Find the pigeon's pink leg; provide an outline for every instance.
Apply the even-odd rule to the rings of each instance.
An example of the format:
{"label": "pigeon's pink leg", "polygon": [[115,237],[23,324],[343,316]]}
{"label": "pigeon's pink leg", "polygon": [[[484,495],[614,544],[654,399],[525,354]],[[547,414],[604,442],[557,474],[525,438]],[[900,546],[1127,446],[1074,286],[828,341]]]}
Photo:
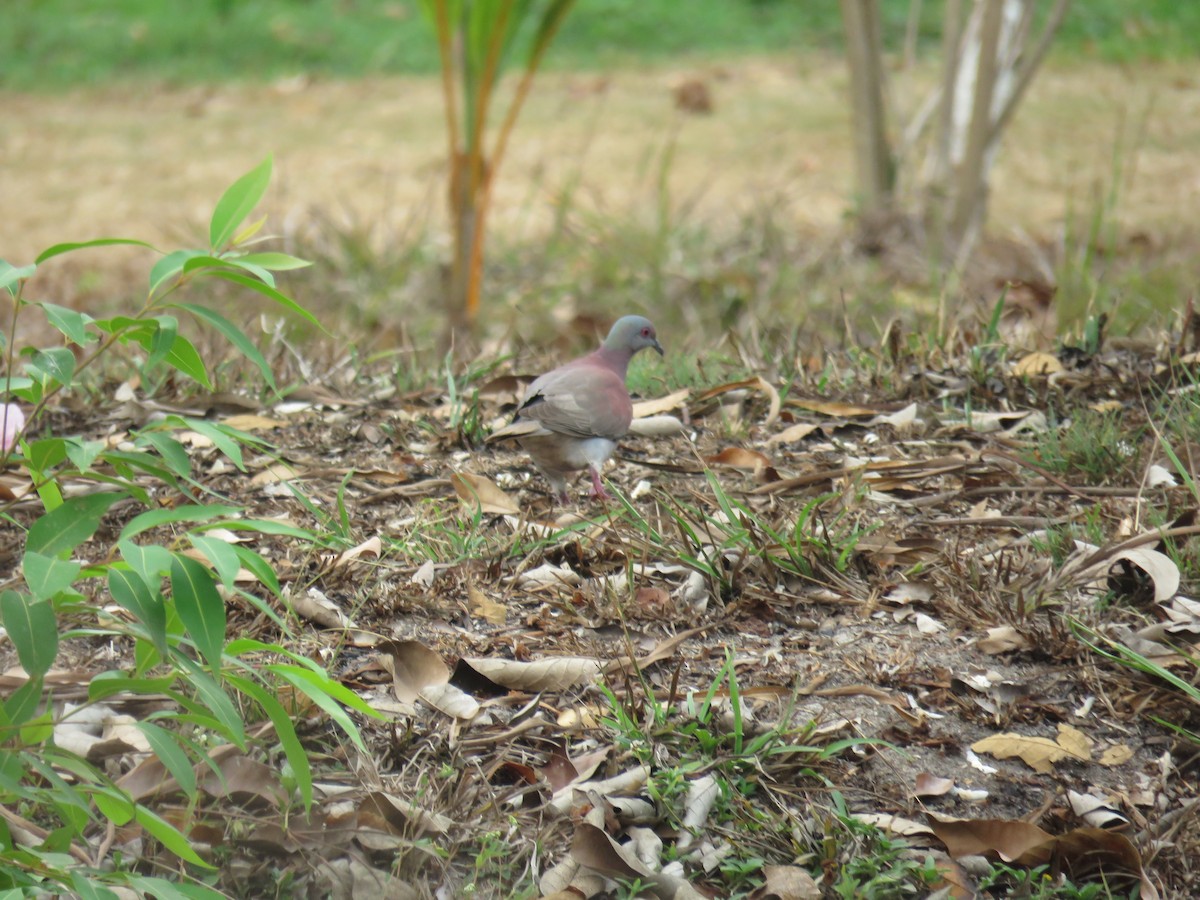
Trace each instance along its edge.
{"label": "pigeon's pink leg", "polygon": [[589,495],[592,499],[610,500],[613,499],[611,494],[606,490],[601,481],[598,469],[593,466],[590,470],[592,481],[592,488]]}

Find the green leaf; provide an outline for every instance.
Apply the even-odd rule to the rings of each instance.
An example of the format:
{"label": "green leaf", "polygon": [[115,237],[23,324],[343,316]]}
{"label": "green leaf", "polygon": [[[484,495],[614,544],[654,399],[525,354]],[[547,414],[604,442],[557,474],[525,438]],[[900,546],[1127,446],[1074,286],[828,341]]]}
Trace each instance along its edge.
{"label": "green leaf", "polygon": [[93,790],[91,796],[97,807],[104,816],[119,827],[127,823],[132,819],[134,812],[134,804],[128,796],[114,788],[107,788],[101,787]]}
{"label": "green leaf", "polygon": [[43,251],[35,260],[39,264],[53,257],[76,250],[94,247],[120,245],[136,246],[154,250],[152,245],[139,240],[119,238],[101,238],[82,242],[70,242],[57,244]]}
{"label": "green leaf", "polygon": [[149,293],[152,297],[164,283],[180,274],[187,261],[195,257],[208,255],[202,251],[194,250],[176,250],[166,255],[156,262],[151,271],[149,281]]}
{"label": "green leaf", "polygon": [[237,269],[250,273],[254,278],[275,289],[275,281],[273,275],[267,270],[249,263],[244,263],[240,257],[230,255],[217,257],[200,257],[189,260],[185,265],[183,271],[188,274],[205,270],[205,274],[214,274],[218,271],[226,271]]}
{"label": "green leaf", "polygon": [[183,478],[189,478],[191,474],[191,460],[185,447],[167,433],[160,431],[144,431],[137,435],[137,441],[150,444],[159,454],[168,467],[177,475]]}
{"label": "green leaf", "polygon": [[31,391],[34,387],[34,382],[29,377],[14,375],[5,378],[3,382],[11,394],[15,395],[24,399],[29,400]]}
{"label": "green leaf", "polygon": [[238,555],[231,544],[226,541],[199,533],[188,533],[189,539],[195,548],[205,555],[215,570],[222,584],[227,588],[233,588],[236,575],[240,568],[240,561]]}
{"label": "green leaf", "polygon": [[[273,665],[268,667],[323,709],[362,752],[367,753],[366,746],[356,725],[332,694],[337,693],[344,701],[351,692],[343,686],[309,671],[291,666]],[[354,706],[366,706],[365,702],[356,697],[359,702]],[[371,709],[373,717],[380,718],[380,714]]]}
{"label": "green leaf", "polygon": [[278,389],[271,368],[259,350],[245,334],[226,318],[208,308],[194,304],[176,304],[175,308],[183,309],[197,318],[206,322],[217,330],[238,350],[257,367],[264,380],[274,393],[278,394]]}
{"label": "green leaf", "polygon": [[0,288],[6,289],[14,296],[13,286],[19,282],[32,276],[36,271],[37,265],[29,265],[18,268],[13,266],[5,261],[0,260]]}
{"label": "green leaf", "polygon": [[151,722],[139,721],[134,724],[141,730],[154,753],[179,784],[185,796],[191,797],[195,793],[196,783],[195,770],[190,760],[173,733]]}
{"label": "green leaf", "polygon": [[307,753],[302,746],[296,733],[292,718],[279,701],[261,686],[247,679],[236,676],[228,676],[228,680],[236,689],[255,700],[259,704],[273,724],[278,738],[292,769],[306,810],[311,809],[313,797],[311,768]]}
{"label": "green leaf", "polygon": [[243,720],[230,699],[208,673],[202,670],[196,662],[180,653],[175,652],[171,657],[184,673],[188,683],[195,689],[199,696],[199,702],[189,701],[187,705],[191,709],[200,708],[215,717],[215,723],[227,738],[241,749],[245,749],[246,740]]}
{"label": "green leaf", "polygon": [[38,712],[42,699],[43,682],[41,677],[31,677],[11,694],[3,703],[3,712],[7,720],[6,724],[11,727],[20,727],[30,721]]}
{"label": "green leaf", "polygon": [[85,472],[89,470],[97,458],[106,449],[106,442],[99,440],[89,441],[81,439],[73,438],[66,442],[65,448],[67,456],[78,471]]}
{"label": "green leaf", "polygon": [[166,361],[174,368],[202,386],[211,390],[212,386],[203,361],[193,344],[184,336],[176,334],[173,338],[171,344],[166,353]]}
{"label": "green leaf", "polygon": [[282,271],[299,269],[311,266],[311,262],[280,252],[258,252],[232,257],[240,264],[250,264],[260,268],[272,271]]}
{"label": "green leaf", "polygon": [[183,860],[208,869],[214,868],[193,850],[187,838],[174,827],[144,806],[137,804],[135,808],[134,817],[143,828],[162,843],[170,851]]}
{"label": "green leaf", "polygon": [[232,548],[239,559],[241,566],[251,573],[258,581],[276,596],[280,596],[281,589],[278,577],[269,562],[262,557],[252,548],[235,543]]}
{"label": "green leaf", "polygon": [[77,897],[81,900],[118,900],[118,895],[104,886],[93,878],[89,871],[78,868],[70,870],[70,883],[73,890],[72,897]]}
{"label": "green leaf", "polygon": [[170,578],[175,606],[182,621],[196,646],[215,671],[219,669],[226,631],[226,612],[224,602],[218,591],[211,571],[201,563],[179,554],[175,554],[172,561]]}
{"label": "green leaf", "polygon": [[48,474],[49,470],[67,458],[67,440],[62,438],[45,438],[28,443],[25,456],[29,467],[44,475]]}
{"label": "green leaf", "polygon": [[150,586],[144,578],[132,569],[115,564],[109,567],[107,580],[109,591],[117,603],[134,615],[143,626],[160,653],[166,653],[166,610],[161,594]]}
{"label": "green leaf", "polygon": [[255,438],[250,434],[203,420],[188,418],[184,418],[180,420],[188,427],[211,440],[217,448],[229,458],[241,471],[245,471],[240,441],[252,443],[256,443]]}
{"label": "green leaf", "polygon": [[215,207],[210,224],[210,248],[216,251],[224,247],[243,221],[261,200],[269,184],[272,170],[272,157],[268,156],[264,161],[228,188]]}
{"label": "green leaf", "polygon": [[82,568],[81,563],[64,560],[33,551],[26,551],[22,560],[22,572],[25,582],[33,596],[39,600],[49,600],[61,591],[66,590],[75,582]]}
{"label": "green leaf", "polygon": [[130,874],[128,878],[128,885],[142,896],[152,896],[159,900],[227,900],[227,895],[200,884],[182,882],[176,883],[163,878]]}
{"label": "green leaf", "polygon": [[240,507],[214,504],[210,505],[195,505],[190,504],[169,508],[162,508],[149,510],[136,516],[126,524],[118,537],[118,541],[126,541],[152,528],[170,524],[207,522],[213,519],[237,515],[242,511]]}
{"label": "green leaf", "polygon": [[289,523],[270,519],[249,518],[223,522],[221,526],[233,530],[253,531],[263,534],[293,537],[303,540],[319,542],[317,535],[310,531]]}
{"label": "green leaf", "polygon": [[170,570],[173,558],[170,552],[160,545],[138,545],[127,539],[119,538],[117,544],[122,557],[134,571],[138,572],[149,585],[157,585]]}
{"label": "green leaf", "polygon": [[48,302],[41,302],[40,305],[45,312],[48,321],[73,343],[80,346],[86,346],[98,340],[97,334],[87,330],[87,325],[95,321],[90,315],[73,309]]}
{"label": "green leaf", "polygon": [[57,653],[58,645],[57,619],[50,604],[12,590],[7,590],[0,594],[0,615],[9,638],[17,650],[21,665],[31,677],[40,678],[51,668]]}
{"label": "green leaf", "polygon": [[64,386],[70,386],[75,368],[75,358],[73,353],[69,348],[63,347],[38,350],[30,361],[26,363],[26,370],[45,385],[50,380]]}
{"label": "green leaf", "polygon": [[151,339],[149,355],[145,364],[146,370],[152,370],[166,358],[168,354],[173,348],[178,332],[178,321],[174,316],[162,315],[151,319],[157,326]]}
{"label": "green leaf", "polygon": [[26,550],[54,556],[72,551],[95,533],[105,512],[124,495],[120,493],[107,492],[81,496],[69,499],[56,509],[39,518],[29,529],[26,546]]}
{"label": "green leaf", "polygon": [[228,270],[212,270],[206,274],[239,284],[249,288],[265,296],[305,319],[325,333],[329,333],[315,316],[293,300],[269,285],[241,273]]}
{"label": "green leaf", "polygon": [[[140,450],[129,451],[112,449],[104,451],[103,458],[116,470],[118,477],[113,483],[124,486],[129,493],[139,498],[143,503],[150,505],[154,502],[144,490],[132,480],[132,472],[139,471],[172,485],[176,484],[176,476],[163,462],[161,456]],[[102,476],[97,474],[92,476],[102,481]]]}

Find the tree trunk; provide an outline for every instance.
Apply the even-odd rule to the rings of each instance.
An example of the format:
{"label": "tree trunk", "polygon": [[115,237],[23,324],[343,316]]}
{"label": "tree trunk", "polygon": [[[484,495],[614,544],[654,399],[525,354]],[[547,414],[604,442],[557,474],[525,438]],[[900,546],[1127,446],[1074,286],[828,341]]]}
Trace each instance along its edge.
{"label": "tree trunk", "polygon": [[895,178],[895,161],[887,133],[887,110],[884,98],[884,71],[880,14],[877,0],[841,0],[850,72],[860,212],[866,215],[878,212],[891,206],[894,198]]}

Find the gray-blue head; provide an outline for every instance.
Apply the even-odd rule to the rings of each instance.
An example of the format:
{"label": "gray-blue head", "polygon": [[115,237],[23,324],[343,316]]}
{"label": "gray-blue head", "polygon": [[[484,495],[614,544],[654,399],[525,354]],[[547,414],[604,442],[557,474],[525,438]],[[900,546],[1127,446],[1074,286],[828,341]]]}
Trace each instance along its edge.
{"label": "gray-blue head", "polygon": [[664,351],[657,338],[655,327],[646,317],[635,315],[629,315],[616,320],[602,346],[607,350],[627,354],[631,357],[643,348],[651,348],[663,355]]}

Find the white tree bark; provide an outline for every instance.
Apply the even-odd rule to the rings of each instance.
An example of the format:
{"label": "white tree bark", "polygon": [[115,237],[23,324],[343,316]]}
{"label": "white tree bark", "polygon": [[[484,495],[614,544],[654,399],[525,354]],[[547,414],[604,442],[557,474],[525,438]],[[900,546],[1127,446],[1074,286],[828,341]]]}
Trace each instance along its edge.
{"label": "white tree bark", "polygon": [[[889,117],[882,82],[886,69],[881,58],[871,59],[871,53],[882,55],[882,41],[870,29],[879,27],[878,0],[842,0],[854,97],[856,150],[859,154],[860,195],[878,196],[881,157],[891,161],[889,193],[875,205],[893,205],[897,189],[907,185],[916,189],[919,214],[936,254],[964,265],[977,242],[986,217],[989,185],[1003,135],[1065,16],[1071,0],[944,0],[941,76],[932,94],[913,105],[915,111],[901,132],[904,139],[899,151],[888,144],[886,124]],[[1034,26],[1038,11],[1052,4],[1035,39]],[[924,152],[915,159],[907,150],[927,138]],[[871,79],[878,79],[879,109],[872,101]]]}

